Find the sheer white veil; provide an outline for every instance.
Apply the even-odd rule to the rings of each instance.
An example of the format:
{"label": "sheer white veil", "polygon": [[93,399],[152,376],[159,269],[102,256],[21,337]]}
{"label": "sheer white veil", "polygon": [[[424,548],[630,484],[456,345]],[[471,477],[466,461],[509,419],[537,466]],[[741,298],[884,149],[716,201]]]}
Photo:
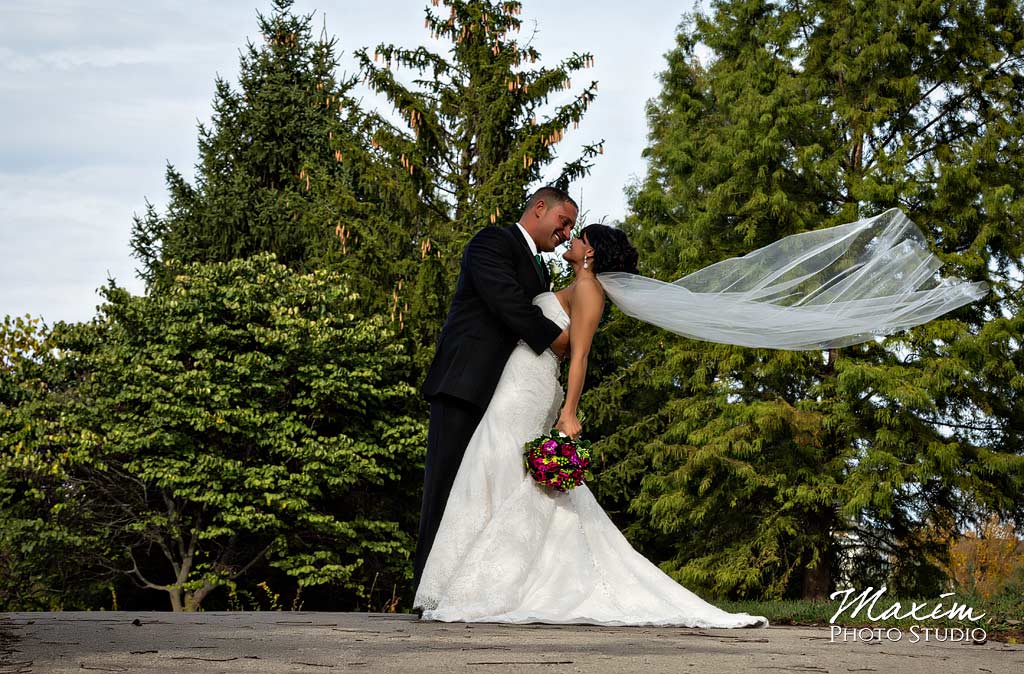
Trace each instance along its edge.
{"label": "sheer white veil", "polygon": [[693,339],[753,347],[795,350],[827,349],[855,344],[920,324],[980,298],[989,291],[985,283],[939,278],[940,260],[930,252],[921,230],[896,208],[876,216],[829,228],[789,236],[745,255],[721,261],[670,283],[623,272],[599,273],[598,278],[608,296],[626,315]]}

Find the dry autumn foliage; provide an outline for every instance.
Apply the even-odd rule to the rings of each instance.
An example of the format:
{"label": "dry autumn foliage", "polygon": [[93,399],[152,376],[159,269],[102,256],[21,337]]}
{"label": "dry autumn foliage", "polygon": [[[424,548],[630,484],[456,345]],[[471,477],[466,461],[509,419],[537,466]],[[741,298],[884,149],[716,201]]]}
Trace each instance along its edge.
{"label": "dry autumn foliage", "polygon": [[997,516],[991,516],[981,527],[979,531],[969,531],[950,545],[949,576],[957,586],[985,598],[997,595],[1024,572],[1024,542],[1011,524],[1002,522]]}

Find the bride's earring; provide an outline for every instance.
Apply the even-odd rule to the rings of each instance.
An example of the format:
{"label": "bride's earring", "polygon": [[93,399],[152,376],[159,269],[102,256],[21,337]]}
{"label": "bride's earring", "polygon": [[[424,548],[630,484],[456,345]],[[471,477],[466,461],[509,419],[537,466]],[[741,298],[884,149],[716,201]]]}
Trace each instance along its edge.
{"label": "bride's earring", "polygon": [[583,265],[583,269],[587,269],[589,268],[588,259],[590,258],[585,257],[584,260]]}

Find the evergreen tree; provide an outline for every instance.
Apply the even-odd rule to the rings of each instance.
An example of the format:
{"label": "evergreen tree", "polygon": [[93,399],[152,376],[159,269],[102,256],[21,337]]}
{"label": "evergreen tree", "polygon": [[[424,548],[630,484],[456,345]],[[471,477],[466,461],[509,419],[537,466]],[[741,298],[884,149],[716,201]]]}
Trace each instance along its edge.
{"label": "evergreen tree", "polygon": [[[695,15],[684,22],[662,78],[664,91],[649,107],[649,173],[631,192],[631,214],[624,226],[642,253],[641,271],[667,280],[794,233],[834,225],[900,206],[925,231],[949,274],[990,283],[989,297],[918,328],[867,344],[824,352],[782,352],[697,343],[617,318],[595,345],[620,366],[604,373],[586,399],[588,416],[608,438],[599,444],[609,465],[597,489],[613,505],[630,508],[630,535],[683,583],[720,595],[822,597],[838,583],[881,579],[897,591],[933,593],[940,582],[944,535],[989,512],[1022,521],[1022,375],[1021,260],[1024,202],[1024,14],[1020,2],[719,0],[710,16]],[[697,58],[701,44],[713,55],[706,65]]]}
{"label": "evergreen tree", "polygon": [[240,60],[239,89],[233,89],[225,79],[217,78],[212,126],[199,125],[199,154],[195,185],[190,185],[172,166],[166,171],[170,199],[166,214],[160,216],[150,204],[143,216],[135,218],[131,245],[143,265],[142,275],[152,282],[173,275],[168,262],[223,261],[269,251],[293,270],[304,271],[328,266],[350,271],[368,312],[385,312],[396,280],[414,273],[416,245],[409,233],[416,219],[417,199],[401,170],[382,161],[381,153],[370,145],[369,137],[379,120],[361,110],[353,90],[357,77],[337,75],[336,39],[312,36],[312,15],[298,16],[291,12],[292,0],[275,0],[271,16],[258,16],[262,44],[248,43]]}
{"label": "evergreen tree", "polygon": [[[555,67],[534,66],[542,57],[535,48],[519,40],[521,3],[516,1],[460,0],[433,0],[432,5],[449,9],[445,16],[426,7],[424,24],[434,38],[447,40],[452,46],[446,56],[424,48],[408,49],[382,44],[371,54],[365,49],[355,54],[369,87],[387,97],[405,123],[379,128],[373,141],[410,175],[425,210],[424,227],[415,233],[421,249],[438,258],[434,263],[421,266],[416,282],[402,292],[401,307],[410,302],[416,312],[415,327],[423,350],[432,349],[447,307],[448,287],[453,285],[463,246],[480,227],[517,220],[531,186],[542,180],[567,188],[570,181],[587,174],[593,158],[602,151],[600,142],[585,146],[580,157],[564,164],[557,174],[547,176],[542,170],[556,159],[556,149],[570,125],[576,126],[596,96],[597,82],[592,82],[567,103],[550,108],[549,99],[572,87],[571,75],[592,65],[594,56],[577,52]],[[396,71],[403,66],[417,75],[410,84],[402,83]]]}

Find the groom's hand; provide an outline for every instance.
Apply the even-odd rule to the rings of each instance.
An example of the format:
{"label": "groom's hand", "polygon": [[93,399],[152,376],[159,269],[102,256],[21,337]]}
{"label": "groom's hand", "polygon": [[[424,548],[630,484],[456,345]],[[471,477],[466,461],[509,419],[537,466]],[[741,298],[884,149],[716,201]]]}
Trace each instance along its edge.
{"label": "groom's hand", "polygon": [[552,351],[558,358],[562,359],[568,354],[570,343],[568,330],[563,330],[550,347]]}

